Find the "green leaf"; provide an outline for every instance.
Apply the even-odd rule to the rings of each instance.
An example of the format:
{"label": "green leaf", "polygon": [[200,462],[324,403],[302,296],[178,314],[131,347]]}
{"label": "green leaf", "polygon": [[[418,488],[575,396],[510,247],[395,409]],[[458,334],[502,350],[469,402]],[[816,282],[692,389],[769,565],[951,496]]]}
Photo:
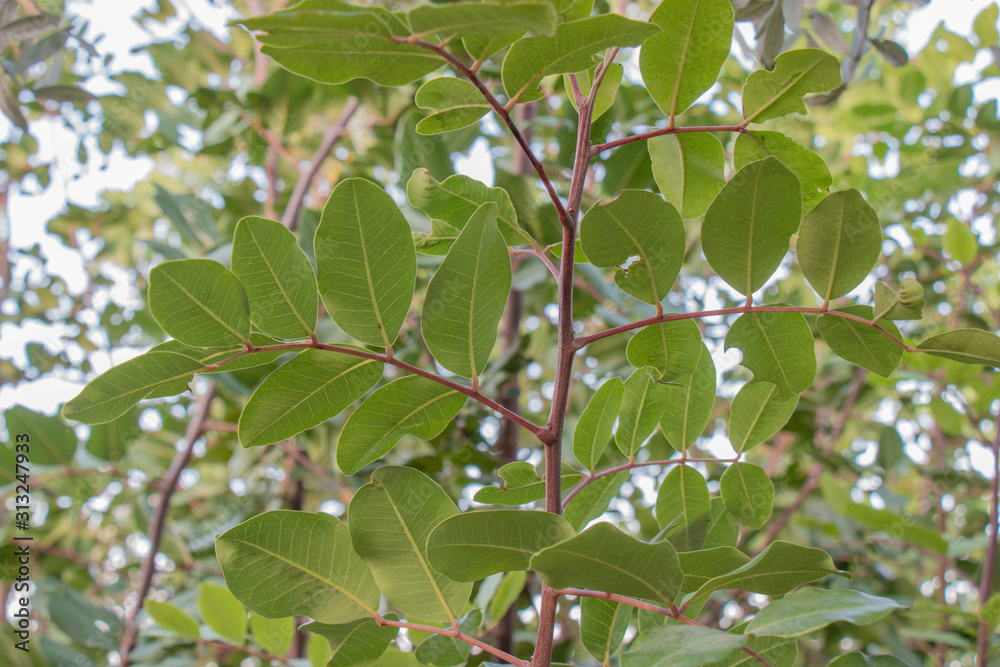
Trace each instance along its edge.
{"label": "green leaf", "polygon": [[681,212],[683,218],[697,218],[703,215],[726,182],[724,176],[725,156],[721,142],[710,133],[679,133],[648,139],[647,146],[651,157],[653,173],[660,191],[664,198]]}
{"label": "green leaf", "polygon": [[229,589],[246,607],[267,618],[282,618],[302,614],[324,623],[344,623],[374,615],[379,605],[379,591],[370,571],[352,547],[350,532],[345,524],[329,514],[282,510],[263,512],[230,529],[216,539],[216,553]]}
{"label": "green leaf", "polygon": [[436,34],[442,40],[453,38],[457,36],[501,34],[516,32],[531,32],[537,34],[550,34],[556,26],[557,16],[551,2],[454,2],[443,5],[424,5],[416,7],[407,14],[409,25],[415,36],[420,37]]}
{"label": "green leaf", "polygon": [[336,452],[337,464],[345,474],[352,475],[389,452],[405,433],[426,440],[433,438],[442,432],[460,411],[466,400],[466,395],[436,382],[414,375],[396,379],[375,391],[351,415],[342,428]]}
{"label": "green leaf", "polygon": [[[398,633],[398,628],[391,626],[380,626],[371,618],[343,624],[327,624],[314,622],[304,625],[302,629],[323,637],[329,642],[331,653],[328,664],[340,667],[363,667],[371,664],[381,657]],[[385,616],[391,620],[396,620],[395,615],[389,614]]]}
{"label": "green leaf", "polygon": [[367,78],[381,85],[396,86],[416,81],[446,63],[438,53],[415,44],[399,43],[393,38],[405,36],[408,30],[397,17],[383,8],[364,8],[333,0],[306,0],[286,10],[261,17],[240,20],[239,24],[251,31],[264,31],[255,37],[264,45],[262,51],[288,70],[322,83],[341,83],[357,78]]}
{"label": "green leaf", "polygon": [[[418,90],[415,97],[415,103],[421,108],[432,110],[434,113],[420,121],[416,126],[416,130],[419,134],[430,135],[457,130],[475,123],[491,109],[480,91],[469,82],[452,77],[439,77],[426,82]],[[454,5],[450,5],[440,8],[447,9]]]}
{"label": "green leaf", "polygon": [[527,571],[514,571],[506,574],[498,587],[489,605],[489,614],[494,619],[499,619],[503,617],[520,596],[524,588],[527,578]]}
{"label": "green leaf", "polygon": [[111,421],[121,416],[142,399],[166,386],[176,386],[176,382],[183,382],[185,386],[203,366],[200,362],[184,355],[170,352],[149,352],[112,368],[93,380],[73,399],[63,406],[62,417],[88,424],[97,424]]}
{"label": "green leaf", "polygon": [[788,250],[790,238],[799,227],[802,209],[801,187],[798,178],[776,158],[770,157],[751,163],[739,170],[720,192],[707,211],[702,228],[702,242],[705,258],[722,279],[742,294],[749,295],[765,284],[777,269]]}
{"label": "green leaf", "polygon": [[283,656],[287,653],[296,630],[294,617],[289,617],[274,619],[266,618],[255,612],[250,613],[250,624],[251,632],[256,642],[267,652],[273,655]]}
{"label": "green leaf", "polygon": [[27,434],[29,438],[29,455],[32,465],[69,465],[74,455],[77,444],[77,438],[73,430],[57,416],[48,416],[33,411],[21,405],[14,405],[6,410],[3,414],[8,435],[9,442],[14,442],[16,434]]}
{"label": "green leaf", "polygon": [[698,366],[703,348],[700,331],[694,320],[686,319],[659,323],[645,327],[629,340],[626,349],[626,355],[630,364],[636,368],[650,366],[658,370],[658,381],[671,381],[685,373],[693,373]]}
{"label": "green leaf", "polygon": [[[817,326],[823,338],[835,353],[846,360],[884,377],[889,377],[902,360],[902,347],[880,331],[867,324],[849,319],[832,315],[823,315],[818,319]],[[869,320],[873,319],[873,308],[865,305],[855,305],[837,309],[833,312],[842,312],[858,316]],[[878,325],[900,340],[902,335],[892,321],[884,321]]]}
{"label": "green leaf", "polygon": [[[778,667],[794,665],[798,656],[797,640],[787,638],[750,636],[746,638],[745,645],[770,664]],[[710,663],[709,667],[755,667],[760,664],[754,656],[740,649],[733,649],[723,661]]]}
{"label": "green leaf", "polygon": [[213,630],[224,638],[240,646],[245,644],[248,623],[247,618],[247,611],[232,593],[224,587],[208,582],[204,582],[199,587],[198,607],[202,620]]}
{"label": "green leaf", "polygon": [[741,462],[732,465],[726,470],[720,481],[720,492],[728,511],[736,517],[740,523],[752,529],[762,528],[772,512],[774,497],[774,486],[764,470],[755,465]]}
{"label": "green leaf", "polygon": [[[873,319],[877,321],[882,319],[893,320],[919,320],[922,316],[922,309],[925,304],[923,296],[923,286],[910,275],[902,280],[901,289],[901,295],[897,295],[889,286],[881,282],[876,282],[874,294],[874,314]],[[901,302],[905,293],[906,303]]]}
{"label": "green leaf", "polygon": [[143,431],[138,423],[142,408],[133,408],[121,417],[110,422],[90,426],[90,435],[87,440],[86,447],[88,453],[100,459],[115,463],[120,462],[124,457],[130,445],[138,440]]}
{"label": "green leaf", "polygon": [[557,589],[575,587],[667,602],[672,601],[680,587],[683,577],[674,547],[667,542],[649,544],[633,538],[609,523],[598,523],[572,538],[541,551],[532,558],[531,567],[547,584]]}
{"label": "green leaf", "polygon": [[[622,65],[617,63],[611,63],[602,81],[594,102],[591,119],[596,120],[613,106],[622,80],[624,69]],[[575,74],[581,94],[586,98],[590,94],[596,67]],[[565,74],[564,79],[564,88],[568,91],[567,96],[574,109],[578,109],[575,97],[572,93],[572,85],[569,79],[570,74]]]}
{"label": "green leaf", "polygon": [[564,509],[564,516],[575,531],[579,531],[591,521],[597,518],[607,510],[612,499],[618,495],[622,486],[629,478],[628,470],[620,472],[597,479],[574,496]]}
{"label": "green leaf", "polygon": [[637,639],[633,648],[622,656],[621,663],[622,667],[701,667],[711,661],[723,659],[734,649],[738,649],[744,642],[744,636],[728,633],[707,627],[676,624],[672,624],[661,627],[652,628],[644,633]]}
{"label": "green leaf", "polygon": [[584,596],[581,600],[580,638],[587,651],[602,664],[609,664],[611,656],[615,654],[622,643],[632,615],[632,607],[614,601]]}
{"label": "green leaf", "polygon": [[315,249],[318,271],[319,290],[328,311],[336,323],[349,335],[362,343],[390,348],[396,338],[410,306],[416,275],[416,258],[408,224],[390,196],[378,185],[360,178],[351,178],[340,182],[334,189],[324,209],[315,237]]}
{"label": "green leaf", "polygon": [[592,263],[601,268],[615,268],[615,281],[621,289],[642,301],[656,305],[666,297],[679,273],[684,256],[685,232],[679,213],[658,194],[641,190],[625,190],[619,197],[607,204],[600,204],[590,209],[581,222],[580,232],[582,248]]}
{"label": "green leaf", "polygon": [[671,119],[685,110],[715,83],[730,51],[734,26],[733,6],[726,0],[665,0],[656,8],[649,20],[663,29],[644,43],[640,53],[640,67],[643,80],[657,106]]}
{"label": "green leaf", "polygon": [[845,295],[860,284],[876,264],[881,253],[882,235],[877,214],[856,189],[831,193],[820,202],[805,217],[800,228],[796,251],[802,272],[815,291],[826,301]]}
{"label": "green leaf", "polygon": [[726,511],[724,502],[721,498],[717,497],[712,499],[710,519],[704,545],[705,549],[723,546],[736,546],[739,540],[740,526],[735,517]]}
{"label": "green leaf", "polygon": [[368,391],[382,376],[383,365],[375,360],[319,349],[307,349],[269,375],[257,388],[246,404],[240,416],[238,430],[240,443],[246,448],[275,443],[315,426],[335,416]]}
{"label": "green leaf", "polygon": [[517,32],[512,33],[488,35],[471,35],[463,38],[462,43],[467,53],[472,57],[474,61],[485,61],[491,56],[506,48],[523,36],[523,33]]}
{"label": "green leaf", "polygon": [[611,47],[635,47],[659,31],[659,27],[625,18],[615,14],[607,14],[590,18],[585,18],[558,25],[553,36],[538,36],[522,38],[513,44],[508,51],[503,63],[502,78],[507,97],[516,102],[526,102],[539,99],[543,96],[537,87],[541,78],[548,75],[578,72],[587,69],[593,65],[592,55]]}
{"label": "green leaf", "polygon": [[[528,504],[545,497],[545,483],[543,478],[539,476],[534,466],[526,461],[516,461],[502,466],[496,473],[505,482],[503,487],[486,486],[479,490],[474,497],[475,502],[485,504],[497,504],[511,506]],[[584,475],[564,462],[562,466],[561,485],[562,491],[567,491],[583,479]]]}
{"label": "green leaf", "polygon": [[[455,665],[464,664],[468,657],[471,649],[471,645],[459,639],[439,634],[434,634],[420,644],[415,653],[416,659],[422,664],[431,664],[445,667]],[[465,635],[474,636],[482,623],[482,610],[474,609],[464,616],[459,623],[459,630]]]}
{"label": "green leaf", "polygon": [[873,596],[857,591],[843,589],[829,590],[814,588],[803,588],[780,600],[773,601],[755,615],[746,628],[747,634],[783,637],[798,636],[812,632],[835,622],[848,622],[858,625],[866,625],[879,620],[892,610],[904,607],[889,598]]}
{"label": "green leaf", "polygon": [[783,53],[776,57],[773,71],[759,70],[752,72],[743,88],[742,96],[744,123],[755,122],[760,123],[794,113],[799,114],[807,113],[802,97],[807,94],[830,91],[841,84],[840,66],[834,57],[819,49],[803,49]]}
{"label": "green leaf", "polygon": [[490,575],[506,571],[527,570],[532,556],[541,550],[576,535],[574,529],[563,517],[546,512],[518,510],[484,510],[459,514],[444,520],[435,527],[427,539],[427,557],[433,569],[457,581],[477,581]]}
{"label": "green leaf", "polygon": [[363,486],[355,493],[348,510],[348,520],[355,550],[370,567],[381,592],[396,607],[405,614],[434,622],[453,621],[466,606],[473,585],[455,581],[434,570],[428,560],[426,547],[429,534],[438,523],[459,513],[456,505],[436,482],[417,470],[387,465],[372,472],[371,482]]}
{"label": "green leaf", "polygon": [[577,422],[573,439],[573,452],[578,462],[589,470],[594,471],[599,462],[612,435],[612,430],[621,406],[623,395],[623,381],[615,376],[603,383],[594,394]]}
{"label": "green leaf", "polygon": [[682,464],[673,468],[663,482],[659,489],[655,509],[657,522],[662,529],[673,525],[673,529],[669,536],[669,541],[680,551],[692,551],[700,548],[704,542],[710,511],[710,496],[706,481],[702,474],[692,467]]}
{"label": "green leaf", "polygon": [[165,262],[154,267],[150,273],[148,296],[150,312],[164,331],[184,344],[199,347],[218,347],[249,342],[250,330],[249,302],[244,288],[236,275],[217,262],[206,259],[190,259]]}
{"label": "green leaf", "polygon": [[681,590],[682,594],[696,591],[711,579],[728,574],[748,563],[751,559],[737,548],[728,546],[720,546],[696,551],[685,551],[678,554],[681,567],[684,573],[684,580]]}
{"label": "green leaf", "polygon": [[754,381],[770,381],[779,387],[778,400],[787,400],[812,385],[816,371],[816,361],[813,336],[805,319],[800,313],[782,312],[751,312],[740,315],[727,334],[725,344],[726,350],[737,346],[743,353],[742,365],[754,372]]}
{"label": "green leaf", "polygon": [[485,370],[497,336],[497,330],[510,290],[512,277],[510,256],[496,225],[497,206],[491,202],[477,208],[428,284],[421,317],[421,330],[427,347],[441,366],[462,377],[475,378]]}
{"label": "green leaf", "polygon": [[158,625],[179,635],[195,639],[200,639],[199,626],[196,620],[173,604],[151,600],[146,600],[143,607],[147,613]]}
{"label": "green leaf", "polygon": [[733,399],[730,411],[729,436],[733,448],[739,455],[753,448],[769,439],[785,426],[798,405],[800,395],[796,394],[785,400],[775,400],[780,392],[779,388],[771,382],[760,381],[745,384]]}
{"label": "green leaf", "polygon": [[961,329],[936,335],[924,341],[917,346],[918,350],[931,355],[968,364],[990,366],[1000,368],[1000,337],[987,331],[976,329]]}
{"label": "green leaf", "polygon": [[[758,555],[743,566],[727,574],[710,579],[696,592],[695,599],[704,599],[714,591],[737,589],[772,596],[782,595],[803,584],[818,580],[832,574],[839,574],[830,556],[822,550],[776,540]],[[689,606],[695,603],[691,600]]]}
{"label": "green leaf", "polygon": [[942,239],[942,245],[952,259],[959,261],[963,266],[967,266],[973,261],[980,249],[979,242],[976,236],[967,225],[954,218],[950,218],[947,223],[947,228]]}
{"label": "green leaf", "polygon": [[298,245],[294,234],[278,222],[254,216],[241,219],[234,234],[231,265],[233,271],[247,290],[252,323],[260,330],[278,338],[297,339],[308,337],[314,330],[318,311],[317,283],[311,264]]}
{"label": "green leaf", "polygon": [[411,205],[425,213],[428,217],[446,224],[453,232],[455,237],[482,204],[493,201],[497,206],[497,223],[506,242],[512,245],[532,242],[531,236],[519,226],[517,214],[507,191],[499,187],[489,187],[481,182],[464,175],[453,175],[441,182],[435,181],[427,169],[417,169],[412,174],[406,186],[407,197]]}
{"label": "green leaf", "polygon": [[48,612],[51,623],[69,637],[76,644],[105,651],[117,650],[123,630],[122,622],[112,610],[96,605],[80,592],[61,583],[52,587],[49,592],[50,599],[58,602],[49,604]]}
{"label": "green leaf", "polygon": [[750,163],[773,156],[781,162],[797,176],[801,183],[805,208],[810,209],[825,196],[832,183],[832,178],[829,168],[824,160],[814,152],[800,145],[793,140],[778,132],[772,131],[755,131],[741,133],[734,144],[733,153],[734,168],[738,170]]}
{"label": "green leaf", "polygon": [[672,385],[663,386],[666,396],[659,419],[661,429],[671,446],[678,451],[684,451],[701,435],[710,418],[713,407],[716,390],[716,370],[709,351],[704,343],[699,341],[698,345],[700,352],[693,371],[684,373],[674,378]]}
{"label": "green leaf", "polygon": [[831,477],[825,476],[820,479],[820,489],[825,500],[839,515],[858,521],[872,530],[886,532],[893,536],[937,554],[945,555],[948,550],[948,544],[938,531],[931,527],[916,524],[913,519],[900,516],[888,509],[877,509],[866,504],[852,502],[848,489],[842,488],[838,482]]}
{"label": "green leaf", "polygon": [[619,450],[631,459],[656,428],[665,404],[667,387],[656,383],[645,369],[638,369],[625,381],[618,427],[615,433],[615,441]]}

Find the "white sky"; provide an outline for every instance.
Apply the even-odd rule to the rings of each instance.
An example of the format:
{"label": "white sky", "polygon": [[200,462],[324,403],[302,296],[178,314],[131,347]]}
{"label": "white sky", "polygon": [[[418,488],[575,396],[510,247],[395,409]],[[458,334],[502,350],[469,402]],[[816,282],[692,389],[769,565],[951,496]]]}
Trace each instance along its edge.
{"label": "white sky", "polygon": [[[150,158],[132,158],[119,149],[104,157],[91,150],[88,164],[78,165],[75,159],[77,137],[53,117],[43,117],[30,122],[30,133],[38,140],[40,162],[56,161],[49,188],[43,189],[36,183],[28,183],[24,192],[15,184],[10,188],[7,216],[0,214],[0,235],[8,231],[11,249],[26,249],[38,243],[48,271],[65,279],[71,293],[79,294],[87,287],[82,255],[64,246],[58,237],[45,231],[46,223],[60,213],[67,201],[90,209],[98,204],[103,190],[130,190],[154,169]],[[87,36],[101,52],[113,54],[112,67],[115,71],[134,70],[149,74],[154,70],[148,56],[133,48],[151,40],[148,32],[132,18],[141,10],[153,8],[153,0],[116,0],[115,11],[108,11],[107,0],[67,0],[67,9],[89,22]],[[905,27],[892,36],[914,54],[920,51],[942,20],[948,29],[959,34],[970,34],[974,16],[991,4],[1000,4],[1000,0],[933,0],[929,5],[912,11]],[[48,378],[0,387],[0,411],[17,404],[51,414],[80,390],[82,378]],[[41,342],[53,352],[63,347],[62,329],[36,322],[19,325],[8,323],[0,326],[0,356],[9,359],[23,359],[25,343]],[[192,17],[222,40],[226,37],[226,22],[235,16],[230,8],[220,8],[209,0],[190,0],[175,5],[181,14],[156,31],[157,38],[175,33],[177,25]],[[461,172],[491,182],[492,170],[484,145],[479,146],[456,166]],[[112,354],[98,353],[94,366],[100,371],[141,351],[121,350]],[[980,83],[977,98],[1000,97],[1000,76]],[[106,93],[114,87],[106,80],[95,76],[87,86],[96,94]],[[0,144],[9,141],[14,130],[6,117],[0,115]],[[991,467],[983,460],[983,468]]]}

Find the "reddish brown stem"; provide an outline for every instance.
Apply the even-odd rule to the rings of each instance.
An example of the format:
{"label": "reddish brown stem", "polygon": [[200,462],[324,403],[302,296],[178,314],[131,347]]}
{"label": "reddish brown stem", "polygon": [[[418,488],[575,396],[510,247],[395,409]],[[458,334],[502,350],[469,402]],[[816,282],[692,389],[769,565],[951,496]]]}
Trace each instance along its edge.
{"label": "reddish brown stem", "polygon": [[661,136],[680,133],[701,132],[746,132],[746,128],[740,125],[728,125],[724,126],[700,126],[678,127],[668,127],[629,136],[602,144],[594,145],[590,150],[590,157],[595,157],[603,152],[620,146]]}
{"label": "reddish brown stem", "polygon": [[463,641],[511,664],[520,667],[530,667],[528,662],[517,658],[488,644],[461,632],[454,628],[441,628],[402,621],[395,621],[376,616],[375,620],[379,625],[410,629],[425,632],[448,636]]}

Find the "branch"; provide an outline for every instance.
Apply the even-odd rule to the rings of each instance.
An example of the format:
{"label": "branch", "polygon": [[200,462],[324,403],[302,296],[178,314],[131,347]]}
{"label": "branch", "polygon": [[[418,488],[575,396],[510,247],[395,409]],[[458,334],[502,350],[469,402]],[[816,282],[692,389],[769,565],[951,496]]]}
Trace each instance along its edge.
{"label": "branch", "polygon": [[658,323],[688,319],[694,319],[735,314],[769,312],[791,312],[798,313],[828,315],[851,320],[870,326],[888,337],[908,352],[918,352],[918,348],[910,346],[879,325],[865,318],[845,312],[818,307],[774,306],[764,306],[745,305],[736,307],[688,313],[672,313],[655,316],[629,324],[623,325],[585,336],[578,337],[575,342],[577,350],[591,343],[616,334]]}
{"label": "branch", "polygon": [[674,459],[640,462],[634,461],[590,475],[579,482],[566,496],[563,502],[564,511],[571,500],[586,487],[597,480],[620,472],[648,466],[668,466],[690,462],[717,463],[735,463],[739,461],[739,457],[732,459],[708,458],[690,458],[686,456]]}
{"label": "branch", "polygon": [[[668,608],[612,593],[573,588],[554,590],[555,595],[571,595],[581,597],[589,597],[610,600],[670,617],[688,625],[702,627],[709,627],[695,620],[685,617],[671,601]],[[759,654],[748,647],[742,645],[740,649],[761,664],[773,667],[773,665]]]}
{"label": "branch", "polygon": [[[780,517],[769,526],[765,539],[765,544],[770,544],[784,527],[810,494],[819,484],[824,467],[822,460],[818,460],[813,464],[805,483],[801,486],[798,494],[789,506],[785,508]],[[855,405],[868,371],[858,368],[849,394],[845,400],[842,408],[837,412],[838,418],[825,442],[820,449],[822,455],[827,456],[839,438]]]}
{"label": "branch", "polygon": [[308,170],[301,174],[294,188],[281,220],[286,227],[293,230],[297,227],[299,214],[305,197],[320,170],[321,165],[345,132],[347,125],[359,106],[358,98],[350,97],[336,121],[323,136],[319,146],[310,159]]}
{"label": "branch", "polygon": [[424,40],[411,41],[407,38],[394,38],[399,43],[412,43],[436,53],[470,81],[482,94],[494,112],[505,124],[531,164],[540,179],[557,211],[559,219],[564,226],[570,223],[571,219],[566,208],[556,192],[552,183],[543,166],[535,156],[528,142],[513,120],[508,110],[499,102],[476,72],[467,66],[460,60],[450,53],[441,45],[432,44]]}
{"label": "branch", "polygon": [[[990,516],[989,542],[979,587],[980,604],[985,605],[990,597],[997,554],[997,543],[998,521],[1000,521],[1000,412],[998,412],[994,425],[994,438],[992,444],[992,450],[994,457],[994,475],[991,481],[991,497],[992,505]],[[977,664],[986,665],[988,656],[991,631],[990,624],[985,620],[980,620],[977,641]]]}
{"label": "branch", "polygon": [[743,133],[747,131],[745,127],[738,125],[728,125],[724,126],[700,126],[678,127],[668,127],[629,136],[602,144],[593,145],[590,151],[590,157],[592,158],[607,150],[631,143],[642,141],[664,135],[693,132],[734,132]]}
{"label": "branch", "polygon": [[373,360],[392,365],[443,385],[470,397],[524,427],[542,440],[547,430],[532,423],[515,412],[508,409],[478,391],[382,353],[376,353],[367,351],[310,341],[308,342],[278,344],[245,349],[219,362],[203,367],[202,372],[217,370],[228,362],[244,356],[258,352],[282,350],[320,349]]}
{"label": "branch", "polygon": [[207,420],[210,405],[216,394],[215,384],[210,382],[208,390],[197,400],[198,411],[191,421],[185,434],[186,447],[177,453],[164,476],[164,481],[160,488],[160,497],[149,526],[148,536],[150,541],[150,550],[142,566],[140,583],[137,592],[138,599],[127,619],[120,646],[121,666],[128,667],[129,663],[128,655],[134,644],[137,631],[136,623],[150,589],[156,568],[155,560],[160,545],[171,498],[176,490],[180,476],[190,460],[196,441],[200,438]]}
{"label": "branch", "polygon": [[495,657],[499,658],[510,664],[520,667],[531,667],[529,662],[518,658],[461,632],[455,628],[439,628],[431,626],[400,621],[394,621],[377,616],[373,619],[381,626],[388,626],[415,630],[447,636],[467,643],[489,653]]}

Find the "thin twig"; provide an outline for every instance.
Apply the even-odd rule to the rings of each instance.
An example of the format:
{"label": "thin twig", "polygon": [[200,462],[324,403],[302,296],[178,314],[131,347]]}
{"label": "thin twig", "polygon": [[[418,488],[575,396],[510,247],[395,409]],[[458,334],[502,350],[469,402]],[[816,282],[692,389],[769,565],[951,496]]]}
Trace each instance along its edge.
{"label": "thin twig", "polygon": [[202,371],[210,371],[219,369],[228,362],[247,355],[259,352],[282,350],[320,349],[373,360],[392,365],[443,385],[470,397],[522,426],[541,439],[546,434],[546,429],[532,423],[515,412],[507,409],[478,391],[466,386],[447,379],[428,371],[385,354],[311,341],[306,342],[277,344],[244,349],[221,361],[204,367]]}
{"label": "thin twig", "polygon": [[137,620],[149,592],[156,569],[155,560],[162,538],[171,498],[176,490],[179,479],[191,458],[196,441],[201,437],[209,412],[210,405],[216,394],[215,383],[210,383],[208,389],[199,399],[197,405],[197,412],[191,421],[185,434],[186,447],[177,453],[164,476],[164,480],[159,489],[159,499],[149,526],[148,537],[150,542],[148,555],[143,563],[140,576],[140,583],[137,589],[137,602],[127,618],[120,645],[121,667],[129,667],[129,653],[134,643],[137,631]]}
{"label": "thin twig", "polygon": [[312,184],[319,173],[322,164],[343,135],[350,120],[359,107],[359,102],[357,98],[351,97],[345,105],[336,121],[323,136],[319,146],[310,159],[309,168],[301,174],[293,190],[281,220],[286,227],[293,230],[297,227],[299,215],[304,199]]}
{"label": "thin twig", "polygon": [[[417,40],[412,43],[436,53],[451,65],[471,82],[482,94],[495,113],[505,124],[531,164],[542,183],[557,211],[559,219],[564,226],[570,224],[570,217],[562,201],[556,192],[550,178],[544,168],[531,149],[530,145],[512,118],[508,110],[495,97],[478,74],[449,52],[441,45],[432,44],[423,40]],[[406,42],[407,38],[397,38],[397,42]]]}
{"label": "thin twig", "polygon": [[705,126],[671,127],[657,129],[592,146],[590,150],[590,158],[595,157],[605,151],[624,145],[665,135],[696,132],[736,132],[741,133],[746,132],[745,126],[737,125],[726,125],[724,126]]}
{"label": "thin twig", "polygon": [[675,459],[639,462],[631,462],[595,473],[584,478],[566,495],[563,501],[563,510],[568,505],[570,501],[586,487],[599,479],[613,475],[619,472],[628,471],[636,468],[654,466],[669,466],[691,462],[716,463],[735,463],[739,461],[739,457],[734,459],[728,458],[693,458],[684,457]]}
{"label": "thin twig", "polygon": [[918,352],[918,348],[910,346],[882,327],[865,318],[845,312],[817,307],[777,306],[764,306],[744,305],[735,307],[705,311],[663,314],[577,338],[575,344],[578,349],[598,340],[620,333],[654,324],[673,321],[748,313],[777,312],[829,315],[859,322],[882,333],[908,352]]}
{"label": "thin twig", "polygon": [[[581,597],[590,597],[613,601],[656,613],[669,617],[691,626],[708,627],[697,621],[684,616],[678,608],[670,601],[668,608],[636,599],[612,593],[574,588],[554,590],[555,595],[569,595]],[[773,667],[773,665],[759,654],[748,647],[743,646],[739,648],[761,664]]]}
{"label": "thin twig", "polygon": [[431,626],[400,621],[395,621],[379,616],[374,619],[380,626],[389,626],[427,632],[447,636],[465,642],[509,663],[521,667],[529,667],[529,662],[518,658],[477,639],[461,632],[454,628],[439,628]]}

